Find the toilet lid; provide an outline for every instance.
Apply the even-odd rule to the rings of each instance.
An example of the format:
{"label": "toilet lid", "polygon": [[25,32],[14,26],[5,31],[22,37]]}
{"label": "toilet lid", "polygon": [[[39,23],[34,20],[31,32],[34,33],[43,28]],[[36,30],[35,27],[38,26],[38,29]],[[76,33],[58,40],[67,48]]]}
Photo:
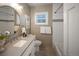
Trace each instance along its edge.
{"label": "toilet lid", "polygon": [[35,44],[40,45],[42,44],[42,42],[38,40],[37,41],[36,39]]}

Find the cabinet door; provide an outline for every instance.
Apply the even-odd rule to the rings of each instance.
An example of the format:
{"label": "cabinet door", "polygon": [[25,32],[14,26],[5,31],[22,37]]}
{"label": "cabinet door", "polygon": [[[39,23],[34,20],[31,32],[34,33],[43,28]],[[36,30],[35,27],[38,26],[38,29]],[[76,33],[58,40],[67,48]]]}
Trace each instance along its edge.
{"label": "cabinet door", "polygon": [[68,29],[67,27],[68,31],[68,42],[67,40],[68,44],[68,55],[79,55],[79,45],[78,47],[79,43],[79,4],[74,4],[70,9],[69,8],[67,12],[68,14],[67,13],[68,20],[67,18],[68,24],[67,23],[68,27]]}
{"label": "cabinet door", "polygon": [[23,55],[24,56],[29,56],[33,55],[34,51],[34,41],[33,41],[26,50]]}

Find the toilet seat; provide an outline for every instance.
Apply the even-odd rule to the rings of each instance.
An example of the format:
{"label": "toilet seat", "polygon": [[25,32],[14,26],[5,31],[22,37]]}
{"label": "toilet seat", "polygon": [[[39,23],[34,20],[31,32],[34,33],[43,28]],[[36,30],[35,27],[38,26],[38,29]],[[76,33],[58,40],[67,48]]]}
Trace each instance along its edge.
{"label": "toilet seat", "polygon": [[43,43],[41,41],[37,40],[35,40],[35,46],[39,46]]}
{"label": "toilet seat", "polygon": [[39,52],[39,46],[43,43],[41,41],[37,40],[35,40],[35,44],[34,48],[35,46],[35,51],[38,52]]}

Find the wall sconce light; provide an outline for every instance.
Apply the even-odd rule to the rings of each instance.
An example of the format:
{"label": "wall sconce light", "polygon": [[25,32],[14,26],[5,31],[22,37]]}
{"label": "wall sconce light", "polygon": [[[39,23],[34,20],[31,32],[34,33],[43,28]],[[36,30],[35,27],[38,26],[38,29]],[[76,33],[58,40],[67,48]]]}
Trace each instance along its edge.
{"label": "wall sconce light", "polygon": [[22,9],[22,6],[18,5],[20,4],[14,3],[9,4],[14,8],[17,9]]}
{"label": "wall sconce light", "polygon": [[14,8],[16,11],[17,9],[17,12],[21,14],[23,11],[23,7],[20,5],[16,3],[11,3],[10,6]]}
{"label": "wall sconce light", "polygon": [[14,33],[16,33],[18,31],[19,27],[20,26],[14,26]]}

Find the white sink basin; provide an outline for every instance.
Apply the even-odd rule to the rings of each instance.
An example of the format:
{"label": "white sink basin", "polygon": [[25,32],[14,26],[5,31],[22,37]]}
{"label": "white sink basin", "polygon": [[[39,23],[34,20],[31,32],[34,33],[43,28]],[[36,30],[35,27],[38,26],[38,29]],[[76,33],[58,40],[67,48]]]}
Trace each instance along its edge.
{"label": "white sink basin", "polygon": [[19,41],[12,46],[14,47],[21,47],[28,41],[24,40],[21,40]]}

